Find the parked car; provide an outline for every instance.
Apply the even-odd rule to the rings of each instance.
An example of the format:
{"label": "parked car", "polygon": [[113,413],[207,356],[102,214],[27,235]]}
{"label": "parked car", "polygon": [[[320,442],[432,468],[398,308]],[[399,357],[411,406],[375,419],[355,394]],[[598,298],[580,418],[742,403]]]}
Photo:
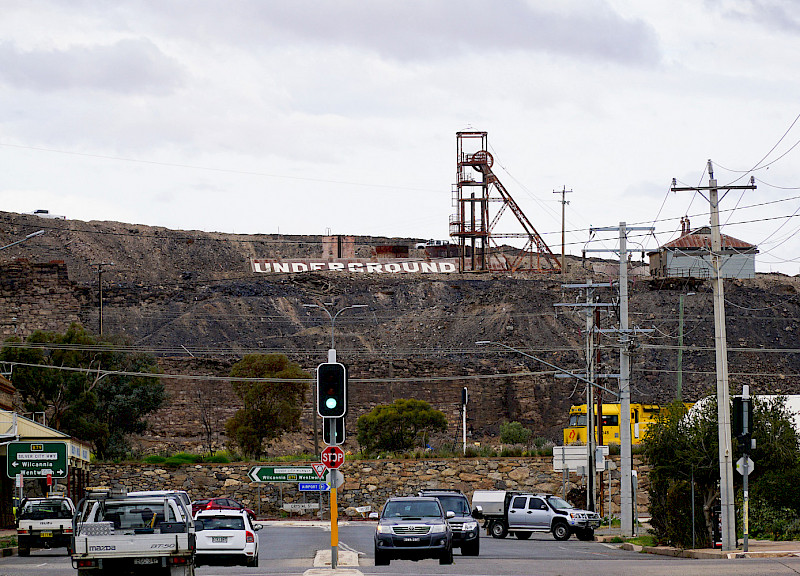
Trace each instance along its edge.
{"label": "parked car", "polygon": [[452,532],[447,520],[454,517],[454,512],[445,512],[438,499],[431,497],[394,497],[387,500],[380,515],[376,513],[370,514],[370,518],[379,519],[374,538],[374,553],[375,565],[388,565],[392,559],[409,559],[414,561],[427,558],[438,558],[440,564],[453,564]]}
{"label": "parked car", "polygon": [[459,548],[463,556],[478,556],[480,548],[480,532],[478,523],[472,515],[468,499],[460,490],[452,489],[424,489],[419,491],[418,496],[428,496],[437,498],[446,512],[453,511],[454,517],[447,519],[453,534],[453,548]]}
{"label": "parked car", "polygon": [[70,498],[64,497],[50,497],[46,498],[32,498],[24,499],[21,503],[17,521],[18,556],[29,556],[31,548],[38,548],[69,547],[72,539],[72,519],[75,508]]}
{"label": "parked car", "polygon": [[246,511],[252,520],[256,520],[256,515],[254,511],[246,507],[235,499],[224,497],[213,497],[215,498],[200,499],[191,503],[192,516],[196,516],[198,512],[208,510],[223,510]]}
{"label": "parked car", "polygon": [[204,510],[197,514],[195,521],[202,521],[203,530],[197,533],[195,561],[196,566],[206,564],[258,566],[259,539],[256,532],[262,529],[262,524],[253,524],[249,515],[245,511],[223,510]]}

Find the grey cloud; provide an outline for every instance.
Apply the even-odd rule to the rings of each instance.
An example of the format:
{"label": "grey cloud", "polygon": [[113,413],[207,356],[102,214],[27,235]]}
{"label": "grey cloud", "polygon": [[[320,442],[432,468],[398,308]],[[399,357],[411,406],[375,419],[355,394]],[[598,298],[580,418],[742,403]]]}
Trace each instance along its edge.
{"label": "grey cloud", "polygon": [[151,41],[144,39],[125,39],[110,45],[74,46],[61,50],[33,51],[23,52],[10,43],[0,43],[0,78],[5,83],[22,88],[38,90],[58,90],[85,89],[121,93],[170,93],[181,81],[181,71],[177,63],[158,49]]}
{"label": "grey cloud", "polygon": [[718,11],[728,18],[747,22],[751,22],[770,30],[781,31],[792,33],[800,32],[800,4],[795,0],[741,0],[737,3],[732,4],[724,3],[719,0],[707,0],[706,5]]}
{"label": "grey cloud", "polygon": [[245,42],[254,47],[261,45],[281,45],[299,42],[329,46],[340,46],[375,52],[383,57],[403,61],[436,60],[513,50],[541,52],[629,64],[656,64],[660,58],[657,34],[645,21],[624,19],[602,0],[577,3],[582,9],[569,12],[542,9],[538,3],[521,0],[494,2],[483,0],[339,0],[335,1],[303,0],[233,0],[223,3],[207,0],[195,0],[182,6],[149,4],[157,19],[174,34],[202,30],[211,42]]}

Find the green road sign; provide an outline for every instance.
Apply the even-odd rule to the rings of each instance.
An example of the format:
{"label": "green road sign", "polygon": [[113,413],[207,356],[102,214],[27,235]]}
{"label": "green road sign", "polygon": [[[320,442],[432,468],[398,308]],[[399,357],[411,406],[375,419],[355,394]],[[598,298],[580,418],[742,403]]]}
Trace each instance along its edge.
{"label": "green road sign", "polygon": [[15,441],[7,444],[7,474],[9,478],[13,478],[20,474],[25,478],[46,478],[49,474],[54,478],[66,478],[68,469],[67,448],[66,442],[29,442]]}
{"label": "green road sign", "polygon": [[248,475],[254,482],[325,482],[328,472],[324,465],[315,462],[315,464],[303,466],[255,466],[249,470]]}

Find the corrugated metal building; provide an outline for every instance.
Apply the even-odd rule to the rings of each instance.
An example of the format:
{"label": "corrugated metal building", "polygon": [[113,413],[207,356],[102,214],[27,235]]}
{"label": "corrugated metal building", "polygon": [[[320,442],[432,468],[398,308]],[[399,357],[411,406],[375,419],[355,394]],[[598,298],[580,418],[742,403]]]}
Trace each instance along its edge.
{"label": "corrugated metal building", "polygon": [[[690,232],[688,219],[682,221],[682,233],[680,237],[662,246],[656,251],[648,253],[650,265],[650,275],[659,278],[708,278],[712,277],[711,253],[711,227],[705,226]],[[720,271],[722,278],[753,278],[755,274],[755,254],[759,253],[756,246],[724,234],[720,237],[722,247],[721,254]]]}

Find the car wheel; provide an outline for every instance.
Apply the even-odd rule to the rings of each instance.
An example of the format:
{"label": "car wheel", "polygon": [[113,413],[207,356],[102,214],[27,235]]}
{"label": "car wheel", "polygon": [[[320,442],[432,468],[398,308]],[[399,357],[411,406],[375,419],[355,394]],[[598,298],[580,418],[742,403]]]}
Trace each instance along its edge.
{"label": "car wheel", "polygon": [[508,534],[508,529],[506,525],[503,521],[496,521],[491,524],[490,528],[490,532],[493,538],[505,538]]}
{"label": "car wheel", "polygon": [[480,548],[480,539],[476,538],[473,542],[464,543],[461,548],[461,556],[478,556]]}
{"label": "car wheel", "polygon": [[442,555],[439,559],[439,565],[448,565],[453,564],[453,551],[451,545]]}
{"label": "car wheel", "polygon": [[591,527],[586,529],[580,529],[575,531],[577,538],[582,541],[594,541],[594,531]]}
{"label": "car wheel", "polygon": [[571,534],[569,526],[563,521],[558,522],[554,523],[552,530],[553,535],[556,540],[561,541],[565,541],[569,539]]}
{"label": "car wheel", "polygon": [[532,534],[531,532],[521,532],[519,531],[515,534],[517,539],[522,540],[526,540],[530,538]]}

